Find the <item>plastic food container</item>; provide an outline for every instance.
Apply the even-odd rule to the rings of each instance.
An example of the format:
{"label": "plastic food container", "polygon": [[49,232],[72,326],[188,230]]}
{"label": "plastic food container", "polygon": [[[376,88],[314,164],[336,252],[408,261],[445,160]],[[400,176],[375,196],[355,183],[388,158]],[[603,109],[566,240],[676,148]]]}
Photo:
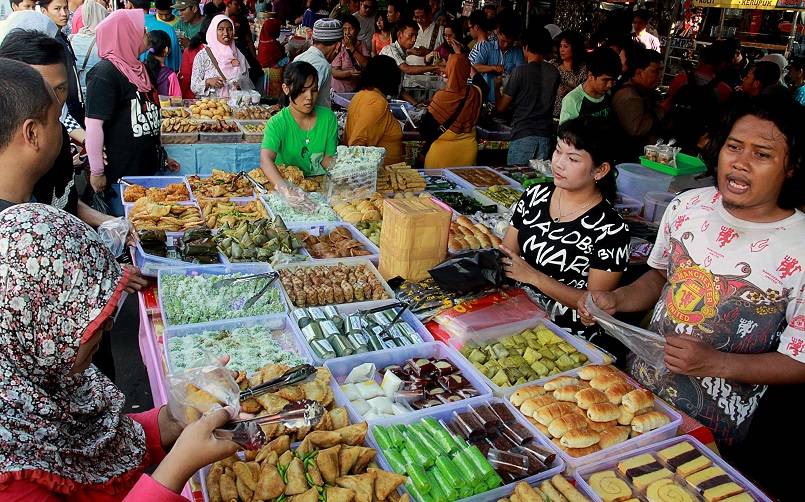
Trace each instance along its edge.
{"label": "plastic food container", "polygon": [[[158,271],[158,284],[160,312],[165,329],[166,337],[168,332],[185,328],[193,328],[203,330],[219,325],[222,320],[218,320],[192,324],[177,325],[169,323],[164,305],[163,288],[163,278],[167,275],[223,275],[239,273],[245,275],[259,274],[271,272],[272,268],[268,264],[256,263],[246,264],[200,265],[189,265],[181,267],[163,268]],[[288,313],[287,300],[278,278],[270,287],[279,291],[279,297],[283,310],[280,312],[256,316],[241,317],[233,310],[228,320],[257,321],[269,329],[280,329],[284,324]]]}
{"label": "plastic food container", "polygon": [[[122,204],[134,205],[134,202],[125,202],[123,199],[123,193],[126,187],[126,184],[133,185],[139,185],[145,188],[163,188],[169,185],[179,183],[184,184],[189,194],[190,194],[190,187],[185,177],[181,176],[128,176],[121,178],[121,191],[120,195]],[[192,195],[189,197],[187,202],[191,200]]]}
{"label": "plastic food container", "polygon": [[[227,196],[219,197],[205,197],[195,192],[189,182],[187,182],[188,187],[190,190],[191,196],[194,201],[198,198],[217,200],[226,200],[232,202],[245,203],[256,199],[253,189],[249,195],[245,195],[240,197]],[[211,178],[213,176],[210,172],[209,174],[199,174],[193,175],[201,179]]]}
{"label": "plastic food container", "polygon": [[249,132],[245,129],[245,125],[263,125],[268,121],[264,120],[236,120],[236,122],[241,131],[243,135],[244,142],[249,143],[262,143],[264,132]]}
{"label": "plastic food container", "polygon": [[[199,142],[204,143],[240,143],[242,139],[242,132],[239,127],[236,132],[199,132]],[[233,123],[232,119],[226,119],[225,122],[229,123]]]}
{"label": "plastic food container", "polygon": [[[165,332],[165,337],[163,343],[163,350],[166,364],[169,372],[174,371],[173,360],[170,353],[169,342],[172,338],[198,334],[205,332],[212,332],[224,330],[233,330],[237,328],[249,328],[258,326],[263,327],[263,322],[259,320],[245,320],[239,319],[207,323],[207,326],[194,325]],[[292,321],[286,317],[281,327],[276,329],[272,329],[271,337],[281,346],[287,351],[295,353],[302,359],[310,361],[306,350],[299,344],[297,339],[293,334],[291,325]],[[285,333],[278,336],[277,331],[284,331]],[[216,357],[215,353],[209,356]]]}
{"label": "plastic food container", "polygon": [[[354,258],[343,258],[320,260],[278,265],[275,270],[294,270],[300,268],[308,268],[320,266],[330,267],[342,264],[349,266],[366,265],[375,276],[387,294],[388,298],[381,300],[372,300],[342,304],[352,306],[356,309],[370,309],[388,304],[394,302],[395,298],[395,293],[388,285],[372,262],[364,257],[358,257]],[[286,298],[291,309],[299,308],[299,306],[293,304],[288,297],[286,292]],[[334,305],[338,307],[341,312],[340,305]],[[281,286],[284,292],[284,286]],[[276,281],[281,284],[280,280]]]}
{"label": "plastic food container", "polygon": [[667,192],[675,178],[673,176],[650,169],[640,164],[632,163],[626,163],[617,165],[618,175],[616,180],[618,193],[626,195],[636,200],[642,201],[646,193],[654,191]]}
{"label": "plastic food container", "polygon": [[[352,238],[361,243],[370,254],[360,257],[368,259],[376,264],[379,259],[380,252],[379,248],[351,224],[344,222],[338,223],[316,223],[305,225],[292,225],[287,228],[291,231],[296,232],[305,231],[313,235],[318,236],[328,234],[338,227],[343,227],[350,231]],[[304,254],[310,257],[315,263],[324,260],[315,258],[304,248],[303,249]]]}
{"label": "plastic food container", "polygon": [[442,177],[456,185],[456,189],[461,190],[468,189],[466,190],[471,190],[475,187],[462,178],[458,178],[450,173],[447,169],[424,169],[418,171],[423,175],[438,176]]}
{"label": "plastic food container", "polygon": [[[588,360],[584,365],[595,364],[602,364],[606,361],[604,354],[599,350],[585,341],[568,333],[551,322],[547,319],[539,318],[533,318],[506,326],[498,331],[494,328],[477,334],[476,340],[488,342],[512,335],[518,334],[523,331],[534,327],[541,323],[565,341],[572,345],[580,352],[587,356]],[[492,390],[494,396],[501,397],[508,397],[517,390],[523,387],[539,384],[563,375],[568,375],[578,373],[578,367],[570,370],[521,384],[508,387],[501,387],[492,382],[489,378],[479,372],[477,373]],[[466,340],[451,338],[447,343],[456,348],[460,348]],[[472,365],[461,353],[462,359]]]}
{"label": "plastic food container", "polygon": [[646,220],[656,223],[660,223],[663,215],[667,207],[675,197],[675,194],[666,192],[646,192],[644,199],[644,216]]}
{"label": "plastic food container", "polygon": [[[157,277],[160,269],[165,268],[172,268],[186,266],[190,264],[179,259],[168,257],[164,257],[147,253],[142,247],[138,240],[134,247],[134,263],[139,268],[142,275],[153,277]],[[174,246],[176,237],[172,236],[167,236],[167,243],[169,248]]]}
{"label": "plastic food container", "polygon": [[[708,458],[714,466],[718,466],[725,471],[732,481],[741,486],[754,500],[762,502],[770,502],[771,500],[740,473],[712,451],[690,435],[683,435],[613,456],[607,456],[594,463],[585,465],[577,470],[575,476],[577,487],[582,488],[588,493],[593,501],[601,502],[601,497],[596,494],[588,482],[590,478],[594,473],[606,470],[613,470],[617,472],[617,465],[620,461],[648,453],[653,454],[661,450],[686,441],[692,445],[700,454]],[[674,478],[678,485],[688,487],[687,482],[676,474]],[[627,482],[634,492],[638,494],[639,490]],[[656,455],[652,455],[659,463],[664,464]],[[693,495],[692,489],[689,494]]]}
{"label": "plastic food container", "polygon": [[[470,166],[466,167],[461,167],[445,169],[453,180],[460,180],[464,185],[468,184],[475,188],[486,188],[490,186],[508,184],[518,189],[522,189],[522,187],[519,183],[505,175],[500,173],[497,171],[488,167],[478,166],[479,167]],[[482,184],[476,184],[461,176],[462,171],[466,172],[468,170],[478,170],[489,171],[501,179],[497,182],[493,182]],[[499,181],[503,179],[503,183]]]}
{"label": "plastic food container", "polygon": [[[410,414],[399,417],[392,421],[376,424],[378,425],[401,424],[407,425],[416,422],[426,417],[432,417],[438,421],[444,419],[446,422],[452,420],[454,411],[466,411],[470,405],[477,405],[483,403],[502,403],[506,405],[521,425],[529,430],[534,436],[536,442],[545,449],[556,452],[556,447],[548,441],[513,407],[507,402],[498,398],[485,397],[472,403],[467,400],[437,408],[429,409],[427,413],[419,415]],[[511,494],[518,483],[523,482],[533,485],[564,471],[565,464],[558,454],[553,464],[548,470],[499,487],[484,493],[462,499],[458,502],[485,502],[494,501]],[[374,436],[374,426],[370,425],[367,440],[377,451],[376,459],[381,468],[387,471],[394,472]]]}
{"label": "plastic food container", "polygon": [[[675,437],[678,428],[682,422],[682,417],[674,408],[655,396],[654,403],[654,410],[659,411],[667,415],[670,419],[669,423],[652,431],[637,436],[592,454],[581,457],[572,457],[559,448],[559,453],[565,462],[568,475],[573,475],[579,467],[602,462],[610,459],[615,455],[628,451],[631,456],[635,449],[664,440]],[[642,388],[637,382],[627,377],[626,381],[637,388]],[[578,376],[578,368],[565,373],[565,375]],[[540,431],[539,435],[544,437]]]}
{"label": "plastic food container", "polygon": [[[479,396],[457,402],[463,404],[469,404],[490,399],[491,391],[471,365],[453,349],[441,343],[432,341],[423,344],[354,355],[326,361],[324,365],[332,372],[332,387],[335,393],[339,394],[344,401],[350,413],[357,421],[365,421],[363,417],[344,394],[340,387],[343,381],[354,367],[364,363],[374,363],[378,371],[390,365],[402,365],[410,358],[421,358],[446,359],[452,363],[478,392]],[[452,406],[456,403],[450,403],[408,413],[404,415],[385,418],[370,419],[369,422],[378,424],[395,423],[401,417],[423,417],[435,411]]]}
{"label": "plastic food container", "polygon": [[632,198],[627,195],[619,194],[619,201],[614,204],[614,209],[623,216],[639,215],[643,207],[643,202]]}
{"label": "plastic food container", "polygon": [[194,144],[199,142],[199,132],[189,132],[187,133],[161,133],[161,140],[163,144]]}
{"label": "plastic food container", "polygon": [[[200,209],[197,204],[193,201],[184,201],[180,202],[171,202],[167,204],[174,204],[184,206],[190,206],[195,208],[199,212],[199,216],[201,219],[201,213]],[[180,231],[166,231],[166,236],[170,238],[171,237],[180,237],[184,234],[184,230]],[[124,204],[124,215],[128,220],[130,211],[134,206],[134,204]],[[200,228],[199,226],[194,228]]]}

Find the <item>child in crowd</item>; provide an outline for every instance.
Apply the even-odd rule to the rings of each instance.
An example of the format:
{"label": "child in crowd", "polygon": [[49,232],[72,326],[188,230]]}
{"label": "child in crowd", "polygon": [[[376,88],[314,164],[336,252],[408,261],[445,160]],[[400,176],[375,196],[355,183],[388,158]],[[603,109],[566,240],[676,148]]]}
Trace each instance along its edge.
{"label": "child in crowd", "polygon": [[157,88],[159,95],[181,97],[182,93],[178,77],[174,71],[165,65],[165,60],[170,52],[170,47],[171,43],[168,34],[160,30],[152,30],[148,35],[150,45],[149,54],[146,63],[146,65]]}

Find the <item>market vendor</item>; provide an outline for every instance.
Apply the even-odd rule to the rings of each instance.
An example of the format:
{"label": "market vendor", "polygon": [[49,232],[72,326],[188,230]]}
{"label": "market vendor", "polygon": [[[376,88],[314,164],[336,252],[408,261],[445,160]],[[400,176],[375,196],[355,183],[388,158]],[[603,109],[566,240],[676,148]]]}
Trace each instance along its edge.
{"label": "market vendor", "polygon": [[[96,233],[78,219],[62,211],[40,204],[21,204],[0,212],[0,269],[4,270],[0,288],[0,430],[4,433],[0,446],[0,500],[79,500],[94,501],[135,500],[184,501],[179,493],[193,473],[205,465],[233,454],[239,447],[233,442],[215,439],[211,432],[233,418],[228,407],[210,413],[185,428],[172,417],[166,405],[140,414],[123,415],[125,395],[90,362],[101,340],[111,330],[124,290],[127,276]],[[151,476],[143,473],[147,468],[159,464]]]}
{"label": "market vendor", "polygon": [[500,250],[508,256],[502,260],[508,277],[529,287],[552,321],[576,335],[595,341],[598,332],[583,324],[575,308],[587,290],[612,290],[616,288],[628,264],[630,235],[628,227],[611,205],[616,195],[615,173],[612,158],[612,148],[617,143],[604,120],[588,117],[569,120],[560,126],[557,145],[552,158],[553,184],[538,184],[528,189],[517,204]]}
{"label": "market vendor", "polygon": [[440,71],[443,66],[422,64],[408,64],[406,60],[408,53],[413,48],[417,38],[418,26],[415,22],[408,20],[404,20],[397,23],[397,40],[389,45],[383,48],[380,54],[393,58],[404,75],[421,75],[427,73]]}
{"label": "market vendor", "polygon": [[390,111],[387,96],[397,95],[401,79],[401,73],[396,64],[391,58],[384,56],[376,56],[370,60],[361,78],[360,91],[352,98],[347,113],[345,132],[346,143],[350,146],[375,146],[385,148],[386,153],[384,161],[386,165],[395,164],[403,161],[402,137],[403,133],[399,122]]}
{"label": "market vendor", "polygon": [[261,152],[261,168],[266,176],[279,191],[286,191],[288,186],[277,169],[277,165],[295,166],[301,169],[306,176],[317,176],[325,174],[324,168],[329,166],[335,154],[338,141],[338,124],[334,113],[328,108],[316,105],[319,90],[317,70],[308,62],[293,62],[285,68],[282,87],[285,97],[285,107],[267,122],[265,129]]}
{"label": "market vendor", "polygon": [[[714,143],[718,148],[717,186],[687,191],[671,201],[663,217],[658,237],[648,262],[652,269],[630,285],[606,293],[590,287],[596,305],[607,312],[639,312],[654,308],[649,329],[665,337],[664,362],[670,373],[662,373],[639,358],[630,359],[629,371],[640,383],[712,430],[722,454],[738,453],[759,402],[769,385],[805,383],[805,241],[805,214],[795,209],[805,204],[804,186],[803,111],[789,99],[759,98],[737,107]],[[579,305],[586,322],[593,322],[580,300]],[[770,441],[778,432],[767,431]]]}

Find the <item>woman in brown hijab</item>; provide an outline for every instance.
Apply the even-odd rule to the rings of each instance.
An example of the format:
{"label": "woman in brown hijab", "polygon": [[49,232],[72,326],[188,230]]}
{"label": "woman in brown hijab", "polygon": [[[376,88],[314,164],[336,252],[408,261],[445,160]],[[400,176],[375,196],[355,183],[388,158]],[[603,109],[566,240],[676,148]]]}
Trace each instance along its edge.
{"label": "woman in brown hijab", "polygon": [[451,54],[446,65],[447,86],[434,95],[428,110],[440,125],[450,124],[447,130],[431,145],[424,162],[425,168],[437,168],[475,165],[477,156],[476,126],[482,101],[482,94],[479,88],[468,83],[472,66],[464,54]]}

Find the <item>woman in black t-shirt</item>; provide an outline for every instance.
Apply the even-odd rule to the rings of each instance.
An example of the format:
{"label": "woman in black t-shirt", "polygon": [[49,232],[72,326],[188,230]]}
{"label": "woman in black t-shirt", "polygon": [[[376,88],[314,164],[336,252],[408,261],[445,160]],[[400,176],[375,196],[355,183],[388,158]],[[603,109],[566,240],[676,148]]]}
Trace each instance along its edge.
{"label": "woman in black t-shirt", "polygon": [[577,118],[560,125],[557,146],[552,158],[553,184],[536,185],[528,189],[517,204],[501,249],[507,256],[503,261],[507,276],[534,289],[538,301],[555,323],[579,336],[591,339],[596,330],[583,326],[574,307],[587,289],[611,290],[616,288],[628,264],[630,235],[627,226],[611,205],[615,195],[615,173],[610,154],[614,142],[605,123],[595,118]]}

